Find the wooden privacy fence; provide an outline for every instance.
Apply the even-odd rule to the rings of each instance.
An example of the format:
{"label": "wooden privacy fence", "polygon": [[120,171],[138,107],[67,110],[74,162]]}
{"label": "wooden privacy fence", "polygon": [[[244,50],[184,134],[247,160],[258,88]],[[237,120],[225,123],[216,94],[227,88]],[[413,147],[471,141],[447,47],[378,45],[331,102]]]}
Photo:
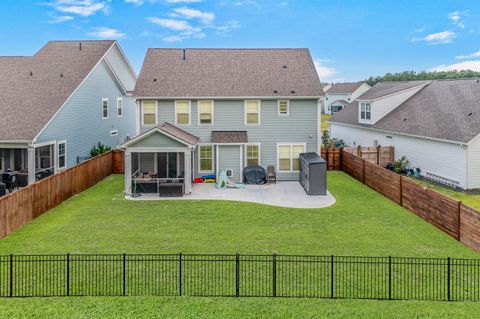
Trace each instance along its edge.
{"label": "wooden privacy fence", "polygon": [[348,152],[344,152],[342,156],[343,160],[342,164],[344,172],[350,175],[400,205],[411,211],[423,219],[475,250],[480,251],[480,212],[472,208],[465,205],[461,202],[423,186],[408,177],[402,176],[397,174]]}
{"label": "wooden privacy fence", "polygon": [[394,161],[394,146],[387,146],[365,147],[359,146],[357,147],[345,147],[341,148],[333,147],[328,148],[322,147],[321,150],[321,157],[327,161],[327,169],[330,170],[336,170],[334,171],[342,170],[342,157],[345,152],[355,155],[360,158],[372,163],[385,167],[390,163]]}
{"label": "wooden privacy fence", "polygon": [[327,161],[327,169],[330,170],[334,170],[336,171],[341,170],[342,158],[341,159],[342,153],[342,148],[337,148],[333,147],[329,148],[322,147],[321,150],[321,157],[325,160]]}
{"label": "wooden privacy fence", "polygon": [[113,173],[117,173],[121,166],[117,163],[117,169],[115,169],[114,160],[120,157],[124,160],[122,154],[116,155],[119,151],[113,151],[93,158],[79,164],[64,171],[34,183],[17,191],[0,198],[0,238],[4,237],[22,226],[38,217],[50,209],[58,205],[67,199],[75,195],[92,186]]}

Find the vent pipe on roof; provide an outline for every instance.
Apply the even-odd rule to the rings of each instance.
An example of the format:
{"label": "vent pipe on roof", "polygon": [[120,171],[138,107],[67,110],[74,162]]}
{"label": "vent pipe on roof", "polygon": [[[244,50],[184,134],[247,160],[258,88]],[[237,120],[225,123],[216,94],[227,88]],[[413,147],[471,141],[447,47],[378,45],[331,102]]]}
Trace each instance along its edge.
{"label": "vent pipe on roof", "polygon": [[82,49],[82,44],[83,43],[79,42],[79,51],[83,50]]}
{"label": "vent pipe on roof", "polygon": [[183,49],[183,55],[182,59],[185,60],[186,60],[186,51],[187,50]]}
{"label": "vent pipe on roof", "polygon": [[33,72],[31,70],[30,72],[30,76],[33,76]]}

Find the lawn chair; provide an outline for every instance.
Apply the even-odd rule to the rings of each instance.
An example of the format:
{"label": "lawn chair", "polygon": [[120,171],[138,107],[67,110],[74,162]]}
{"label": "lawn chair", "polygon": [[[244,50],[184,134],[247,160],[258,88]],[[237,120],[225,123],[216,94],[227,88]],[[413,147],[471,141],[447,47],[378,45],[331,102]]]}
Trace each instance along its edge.
{"label": "lawn chair", "polygon": [[276,174],[275,167],[271,165],[270,165],[268,166],[267,167],[267,181],[268,183],[272,182],[276,184]]}

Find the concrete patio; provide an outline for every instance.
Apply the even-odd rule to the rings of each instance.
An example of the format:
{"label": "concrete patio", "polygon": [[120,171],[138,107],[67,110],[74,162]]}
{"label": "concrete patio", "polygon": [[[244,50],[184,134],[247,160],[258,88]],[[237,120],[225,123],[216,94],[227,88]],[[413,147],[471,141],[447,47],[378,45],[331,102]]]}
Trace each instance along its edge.
{"label": "concrete patio", "polygon": [[144,194],[135,198],[129,195],[125,197],[130,200],[224,200],[250,202],[274,206],[294,208],[323,208],[331,206],[335,203],[335,199],[329,191],[326,196],[310,196],[306,194],[304,190],[298,182],[278,182],[277,184],[257,185],[245,185],[245,189],[236,189],[232,188],[224,189],[217,189],[214,183],[198,184],[193,184],[192,193],[181,197],[168,198],[160,197],[156,194]]}

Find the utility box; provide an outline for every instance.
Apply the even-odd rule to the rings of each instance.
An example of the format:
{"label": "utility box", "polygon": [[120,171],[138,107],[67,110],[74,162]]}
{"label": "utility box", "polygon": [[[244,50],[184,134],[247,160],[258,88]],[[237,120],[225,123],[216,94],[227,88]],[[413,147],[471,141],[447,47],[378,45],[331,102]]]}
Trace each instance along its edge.
{"label": "utility box", "polygon": [[308,195],[327,195],[327,164],[325,160],[318,154],[314,152],[300,154],[300,166],[299,181],[305,190]]}

